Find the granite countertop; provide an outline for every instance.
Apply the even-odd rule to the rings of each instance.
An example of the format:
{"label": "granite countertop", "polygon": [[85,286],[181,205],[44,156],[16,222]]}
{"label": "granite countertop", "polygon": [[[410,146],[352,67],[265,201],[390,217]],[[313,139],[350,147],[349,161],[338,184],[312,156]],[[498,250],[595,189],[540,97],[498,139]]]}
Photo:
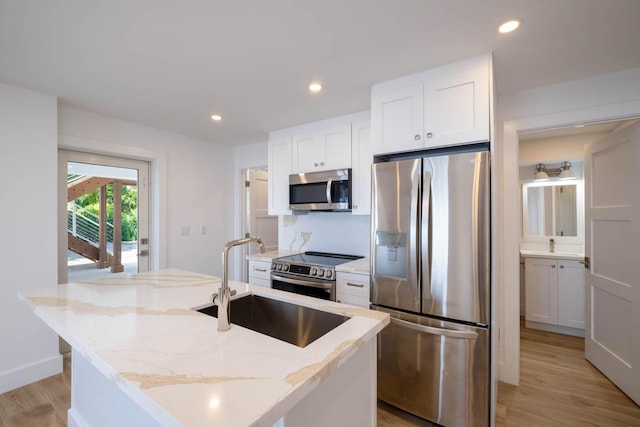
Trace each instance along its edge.
{"label": "granite countertop", "polygon": [[580,260],[584,259],[584,253],[572,252],[554,252],[534,250],[520,250],[521,257],[540,258],[568,259],[575,260]]}
{"label": "granite countertop", "polygon": [[282,416],[355,352],[361,344],[370,340],[389,322],[388,314],[231,281],[230,286],[241,294],[253,293],[351,317],[348,321],[304,348],[299,347],[235,325],[228,332],[217,332],[217,319],[200,313],[191,308],[207,305],[211,294],[220,286],[220,278],[173,269],[57,286],[55,289],[20,295],[41,319],[133,400],[162,424],[244,426],[258,424],[270,425]]}
{"label": "granite countertop", "polygon": [[335,267],[336,271],[351,273],[361,274],[365,274],[370,275],[370,259],[367,257],[363,258],[352,261],[342,264],[340,264]]}
{"label": "granite countertop", "polygon": [[283,250],[275,250],[263,253],[258,253],[247,255],[245,259],[249,260],[270,261],[275,258],[301,253],[299,251]]}

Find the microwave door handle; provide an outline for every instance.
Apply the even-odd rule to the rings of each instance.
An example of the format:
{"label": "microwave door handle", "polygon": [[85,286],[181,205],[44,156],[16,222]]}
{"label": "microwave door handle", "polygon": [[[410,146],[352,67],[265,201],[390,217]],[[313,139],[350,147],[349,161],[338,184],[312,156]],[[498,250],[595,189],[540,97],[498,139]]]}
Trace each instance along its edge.
{"label": "microwave door handle", "polygon": [[327,204],[332,204],[332,200],[331,191],[333,179],[329,179],[327,180],[326,193]]}

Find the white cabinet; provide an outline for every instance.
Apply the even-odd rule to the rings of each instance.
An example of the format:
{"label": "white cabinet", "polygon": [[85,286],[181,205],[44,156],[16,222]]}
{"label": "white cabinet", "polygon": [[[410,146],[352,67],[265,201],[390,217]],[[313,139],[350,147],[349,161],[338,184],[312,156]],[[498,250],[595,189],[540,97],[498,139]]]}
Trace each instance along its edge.
{"label": "white cabinet", "polygon": [[352,215],[370,215],[371,193],[371,171],[372,157],[370,143],[370,130],[371,132],[370,119],[353,122],[351,128],[352,168]]}
{"label": "white cabinet", "polygon": [[369,308],[370,300],[370,276],[366,274],[349,273],[338,271],[336,273],[336,301],[339,302],[364,307]]}
{"label": "white cabinet", "polygon": [[281,137],[270,139],[268,143],[268,162],[269,180],[268,203],[268,211],[269,215],[290,215],[289,204],[289,174],[291,174],[291,136],[281,136]]}
{"label": "white cabinet", "polygon": [[[553,332],[582,335],[584,327],[584,266],[579,261],[562,259],[538,258],[525,258],[525,304],[526,308],[525,317],[527,327],[547,330]],[[570,328],[581,330],[576,331]]]}
{"label": "white cabinet", "polygon": [[352,159],[351,146],[351,125],[342,125],[293,135],[292,140],[292,173],[302,173],[345,168],[350,168]]}
{"label": "white cabinet", "polygon": [[257,285],[266,287],[270,287],[270,281],[271,261],[253,260],[250,259],[248,262],[248,283],[253,285]]}
{"label": "white cabinet", "polygon": [[374,85],[372,89],[372,146],[374,155],[432,148],[486,141],[490,140],[491,104],[490,78],[491,56],[480,57],[392,81]]}

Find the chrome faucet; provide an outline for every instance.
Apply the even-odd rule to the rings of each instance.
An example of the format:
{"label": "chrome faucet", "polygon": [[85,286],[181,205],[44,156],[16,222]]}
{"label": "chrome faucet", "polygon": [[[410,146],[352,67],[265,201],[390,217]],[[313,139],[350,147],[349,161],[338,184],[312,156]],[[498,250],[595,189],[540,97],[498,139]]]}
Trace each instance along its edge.
{"label": "chrome faucet", "polygon": [[549,252],[553,253],[555,250],[555,240],[553,239],[549,239]]}
{"label": "chrome faucet", "polygon": [[221,286],[218,292],[212,295],[212,302],[218,306],[218,326],[217,330],[223,332],[230,329],[230,303],[229,305],[230,297],[236,294],[235,290],[230,290],[228,284],[228,252],[232,247],[247,244],[253,242],[258,243],[261,253],[265,252],[264,244],[261,238],[257,237],[249,237],[241,239],[235,240],[226,243],[223,250],[222,257],[222,268]]}

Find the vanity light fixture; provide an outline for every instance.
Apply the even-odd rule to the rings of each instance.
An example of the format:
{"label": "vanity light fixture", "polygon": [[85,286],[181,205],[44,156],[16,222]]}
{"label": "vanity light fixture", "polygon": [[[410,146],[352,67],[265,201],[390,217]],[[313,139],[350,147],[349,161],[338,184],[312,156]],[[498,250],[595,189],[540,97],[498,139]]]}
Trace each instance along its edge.
{"label": "vanity light fixture", "polygon": [[212,116],[211,114],[211,120],[215,121],[217,122],[222,120],[222,116],[217,114],[213,114]]}
{"label": "vanity light fixture", "polygon": [[575,175],[571,169],[571,163],[567,161],[564,161],[561,165],[560,170],[561,168],[561,173],[559,174],[558,179],[563,180],[575,179]]}
{"label": "vanity light fixture", "polygon": [[546,168],[544,164],[538,163],[535,168],[536,172],[534,174],[534,181],[545,181],[549,179],[549,177],[547,173],[546,172]]}
{"label": "vanity light fixture", "polygon": [[571,163],[567,161],[562,161],[560,168],[547,168],[544,164],[540,163],[535,166],[534,181],[546,181],[552,178],[556,178],[560,180],[564,180],[575,179],[575,174],[571,170]]}

